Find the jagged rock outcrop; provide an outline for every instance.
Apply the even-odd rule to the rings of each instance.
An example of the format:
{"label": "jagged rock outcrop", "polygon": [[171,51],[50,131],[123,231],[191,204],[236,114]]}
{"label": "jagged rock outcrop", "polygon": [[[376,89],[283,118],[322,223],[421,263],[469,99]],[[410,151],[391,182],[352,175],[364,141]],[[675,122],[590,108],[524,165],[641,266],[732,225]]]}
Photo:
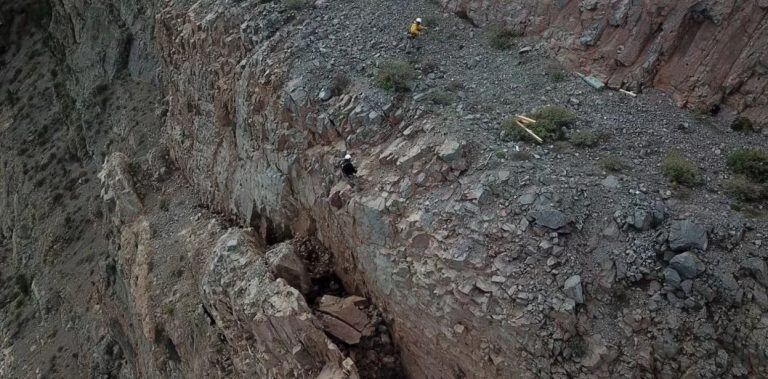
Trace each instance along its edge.
{"label": "jagged rock outcrop", "polygon": [[[211,262],[202,280],[202,290],[206,304],[217,326],[221,328],[234,350],[234,365],[237,373],[244,376],[314,378],[322,371],[342,370],[345,358],[335,345],[325,336],[318,320],[313,315],[301,294],[282,279],[274,279],[254,240],[242,230],[230,229],[218,242],[211,256]],[[352,366],[350,373],[356,378],[356,370]]]}
{"label": "jagged rock outcrop", "polygon": [[99,178],[102,183],[102,189],[101,196],[107,207],[107,211],[113,218],[113,222],[117,227],[127,224],[138,215],[141,210],[142,205],[140,200],[134,189],[134,180],[131,174],[128,165],[128,159],[124,154],[118,153],[114,153],[108,157],[104,164],[102,171],[99,174]]}
{"label": "jagged rock outcrop", "polygon": [[669,92],[679,105],[706,110],[717,108],[722,102],[762,125],[768,117],[768,49],[765,42],[768,38],[768,4],[760,0],[736,1],[709,0],[703,1],[690,0],[669,2],[660,1],[605,0],[559,1],[510,0],[440,0],[447,9],[465,15],[479,25],[503,24],[527,34],[542,36],[555,51],[558,58],[573,68],[593,73],[615,88],[641,89],[653,86]]}

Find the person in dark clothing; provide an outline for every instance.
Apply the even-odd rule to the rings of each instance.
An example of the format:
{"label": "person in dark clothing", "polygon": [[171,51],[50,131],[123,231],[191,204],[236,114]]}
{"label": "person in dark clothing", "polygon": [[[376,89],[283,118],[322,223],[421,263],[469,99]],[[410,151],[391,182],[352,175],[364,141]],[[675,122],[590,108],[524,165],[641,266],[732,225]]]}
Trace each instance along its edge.
{"label": "person in dark clothing", "polygon": [[356,173],[357,173],[357,169],[354,166],[351,161],[351,156],[350,154],[346,154],[341,164],[341,170],[345,177],[349,179],[353,178]]}

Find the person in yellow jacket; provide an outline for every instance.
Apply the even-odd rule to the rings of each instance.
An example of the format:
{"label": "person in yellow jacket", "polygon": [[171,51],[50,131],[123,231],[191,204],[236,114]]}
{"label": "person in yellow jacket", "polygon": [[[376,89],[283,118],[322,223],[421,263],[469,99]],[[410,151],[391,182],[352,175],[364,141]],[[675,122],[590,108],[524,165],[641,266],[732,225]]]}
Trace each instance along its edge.
{"label": "person in yellow jacket", "polygon": [[410,26],[408,32],[408,38],[406,42],[406,54],[410,53],[412,46],[417,50],[421,47],[417,45],[417,37],[419,37],[424,29],[426,29],[422,22],[422,18],[417,18]]}
{"label": "person in yellow jacket", "polygon": [[425,28],[422,23],[422,19],[420,18],[416,18],[416,20],[410,25],[409,32],[409,36],[411,39],[415,39],[417,37],[421,35],[421,33]]}

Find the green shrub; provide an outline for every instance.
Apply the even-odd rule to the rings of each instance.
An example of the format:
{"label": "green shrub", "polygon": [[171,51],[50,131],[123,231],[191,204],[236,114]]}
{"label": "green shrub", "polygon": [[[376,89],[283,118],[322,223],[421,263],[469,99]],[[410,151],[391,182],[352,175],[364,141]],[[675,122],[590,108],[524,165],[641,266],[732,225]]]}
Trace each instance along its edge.
{"label": "green shrub", "polygon": [[308,0],[286,0],[286,6],[289,10],[298,11],[306,8],[310,6],[310,1]]}
{"label": "green shrub", "polygon": [[624,171],[627,167],[624,161],[618,157],[613,155],[607,155],[601,158],[600,158],[598,162],[601,167],[606,171],[616,173]]}
{"label": "green shrub", "polygon": [[725,183],[726,190],[735,198],[744,202],[758,202],[768,200],[768,187],[753,182],[741,177],[737,177]]}
{"label": "green shrub", "polygon": [[433,90],[426,96],[427,100],[435,104],[444,106],[449,105],[453,102],[454,98],[453,94],[449,92],[441,90]]}
{"label": "green shrub", "polygon": [[689,161],[678,151],[672,151],[667,154],[662,163],[663,174],[672,182],[680,185],[689,186],[694,186],[700,184],[701,180],[701,175],[699,169],[693,163]]}
{"label": "green shrub", "polygon": [[588,131],[580,131],[572,134],[570,139],[570,143],[577,147],[582,148],[594,147],[598,146],[602,138],[600,134]]}
{"label": "green shrub", "polygon": [[[542,108],[533,114],[530,118],[536,119],[535,123],[526,125],[526,127],[538,136],[545,141],[556,141],[565,139],[565,133],[563,128],[570,126],[575,122],[576,118],[574,114],[564,108],[548,106]],[[533,137],[517,125],[514,117],[506,120],[500,125],[505,134],[516,140],[525,141],[534,141]]]}
{"label": "green shrub", "polygon": [[756,149],[741,149],[733,152],[728,156],[727,163],[730,168],[735,172],[741,174],[754,181],[761,183],[768,182],[768,155],[763,151]]}
{"label": "green shrub", "polygon": [[564,81],[566,77],[565,73],[561,71],[554,71],[549,73],[548,74],[549,77],[553,82],[558,83]]}
{"label": "green shrub", "polygon": [[501,159],[503,160],[507,158],[507,154],[505,150],[498,150],[495,152],[495,156],[499,159]]}
{"label": "green shrub", "polygon": [[399,92],[406,92],[410,91],[410,82],[417,77],[417,73],[409,63],[399,60],[392,60],[383,63],[377,73],[376,78],[378,85],[382,88]]}
{"label": "green shrub", "polygon": [[511,48],[514,44],[515,39],[521,36],[522,34],[508,27],[504,26],[497,25],[489,28],[488,33],[488,38],[490,46],[496,49],[503,50]]}
{"label": "green shrub", "polygon": [[750,132],[756,130],[752,122],[749,118],[745,117],[738,117],[732,122],[731,127],[733,130],[743,132]]}
{"label": "green shrub", "polygon": [[531,116],[531,118],[535,119],[538,123],[542,121],[549,122],[558,127],[569,127],[577,120],[576,115],[564,108],[555,106],[547,106],[540,109]]}

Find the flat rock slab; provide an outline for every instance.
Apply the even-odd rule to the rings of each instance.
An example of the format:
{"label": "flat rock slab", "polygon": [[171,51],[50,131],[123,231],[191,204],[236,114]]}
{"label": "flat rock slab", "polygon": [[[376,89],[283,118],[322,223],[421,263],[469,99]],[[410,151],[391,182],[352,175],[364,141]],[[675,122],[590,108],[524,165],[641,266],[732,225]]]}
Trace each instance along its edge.
{"label": "flat rock slab", "polygon": [[593,88],[597,90],[601,90],[606,87],[605,86],[604,82],[593,76],[585,76],[581,75],[581,78],[589,85]]}
{"label": "flat rock slab", "polygon": [[367,307],[368,303],[367,299],[357,296],[351,296],[344,298],[328,295],[321,297],[317,311],[317,315],[327,332],[348,344],[354,344],[359,343],[361,337],[372,335],[373,329],[370,318],[367,313],[360,309]]}
{"label": "flat rock slab", "polygon": [[676,222],[671,226],[669,236],[669,245],[670,249],[676,252],[680,252],[695,249],[706,250],[708,243],[707,233],[705,228],[688,220],[684,220]]}

